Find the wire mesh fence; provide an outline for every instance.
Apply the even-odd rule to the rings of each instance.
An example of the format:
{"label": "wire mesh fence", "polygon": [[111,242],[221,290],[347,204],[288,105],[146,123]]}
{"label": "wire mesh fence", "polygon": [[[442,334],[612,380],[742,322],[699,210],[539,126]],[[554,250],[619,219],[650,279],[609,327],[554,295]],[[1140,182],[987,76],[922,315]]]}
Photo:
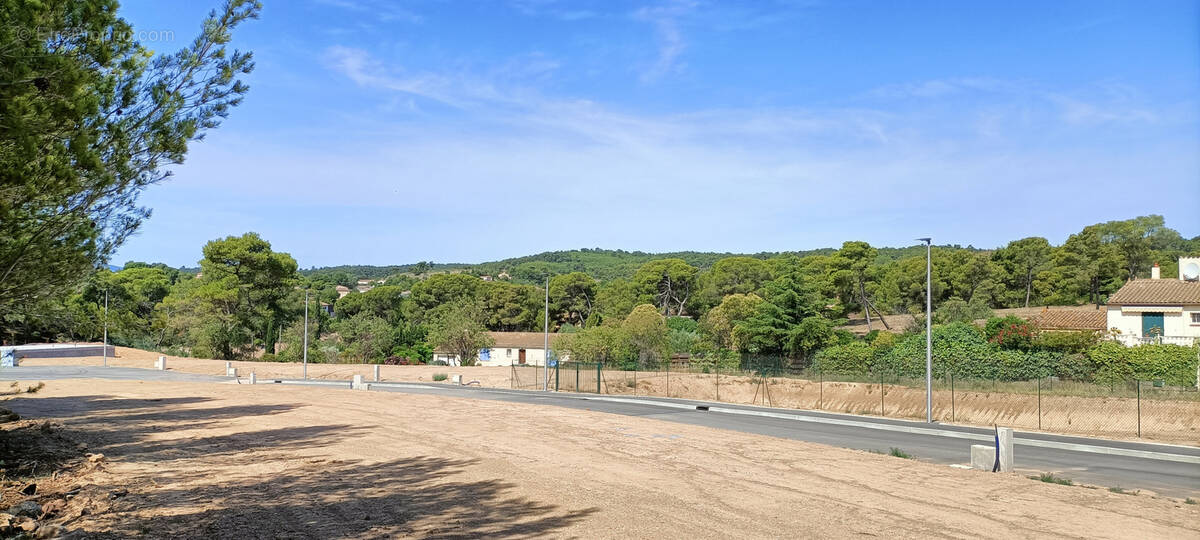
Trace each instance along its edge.
{"label": "wire mesh fence", "polygon": [[[925,379],[885,370],[857,373],[832,373],[811,369],[794,369],[775,359],[736,359],[732,362],[627,364],[612,365],[566,361],[551,369],[550,388],[558,391],[679,398],[923,420],[926,415]],[[1162,381],[1130,379],[1101,382],[1072,381],[1049,377],[1021,380],[1011,380],[958,377],[947,370],[932,383],[932,418],[938,422],[989,426],[995,424],[1026,430],[1121,438],[1139,437],[1191,444],[1200,444],[1200,394],[1195,387],[1173,386]]]}

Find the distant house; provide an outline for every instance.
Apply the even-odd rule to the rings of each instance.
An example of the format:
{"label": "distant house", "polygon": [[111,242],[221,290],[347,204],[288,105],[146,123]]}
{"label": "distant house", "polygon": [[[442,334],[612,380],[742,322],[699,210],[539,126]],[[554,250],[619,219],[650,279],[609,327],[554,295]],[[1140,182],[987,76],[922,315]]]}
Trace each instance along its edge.
{"label": "distant house", "polygon": [[334,307],[332,304],[324,302],[320,302],[318,307],[328,315],[328,316],[333,317],[334,315]]}
{"label": "distant house", "polygon": [[358,285],[371,285],[373,282],[373,280],[364,278],[365,279],[358,279],[356,283]]}
{"label": "distant house", "polygon": [[356,286],[356,290],[360,293],[364,293],[369,291],[373,289],[373,285],[361,285],[361,284]]}
{"label": "distant house", "polygon": [[[477,365],[490,366],[529,365],[542,366],[545,362],[546,357],[545,342],[545,334],[538,332],[488,332],[494,343],[492,347],[479,350]],[[442,361],[450,365],[460,365],[459,356],[440,348],[434,351],[433,361]],[[553,333],[548,336],[551,349],[563,335]]]}
{"label": "distant house", "polygon": [[339,285],[335,287],[339,299],[345,296],[350,293],[350,290],[347,286]]}
{"label": "distant house", "polygon": [[484,281],[490,282],[493,281],[493,277],[489,275],[480,276],[482,277],[480,278]]}
{"label": "distant house", "polygon": [[1181,258],[1179,262],[1179,279],[1161,278],[1158,263],[1153,266],[1151,279],[1135,279],[1128,282],[1109,298],[1107,309],[1107,327],[1115,332],[1114,338],[1127,345],[1134,345],[1146,343],[1169,343],[1192,346],[1200,336],[1200,258]]}
{"label": "distant house", "polygon": [[1107,313],[1101,310],[1055,309],[1045,308],[1042,312],[1028,319],[1032,325],[1042,331],[1055,332],[1088,331],[1102,332],[1107,329]]}
{"label": "distant house", "polygon": [[506,272],[502,271],[496,277],[501,280],[510,280],[511,276]]}

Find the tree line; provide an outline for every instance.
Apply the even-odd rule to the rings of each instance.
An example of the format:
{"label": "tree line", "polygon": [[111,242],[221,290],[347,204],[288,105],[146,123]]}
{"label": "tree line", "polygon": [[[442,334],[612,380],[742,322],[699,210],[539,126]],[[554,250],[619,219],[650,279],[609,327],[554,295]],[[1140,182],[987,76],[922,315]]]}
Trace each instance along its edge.
{"label": "tree line", "polygon": [[[8,341],[97,340],[102,332],[104,294],[109,293],[108,324],[113,342],[177,354],[230,359],[298,359],[302,350],[304,298],[309,297],[311,361],[383,362],[389,359],[428,360],[434,348],[471,352],[487,345],[487,331],[541,331],[546,288],[516,281],[486,280],[466,271],[436,272],[430,263],[402,267],[369,291],[338,295],[337,286],[353,285],[358,278],[342,269],[301,272],[291,255],[273,251],[268,241],[252,233],[208,242],[195,275],[158,264],[131,262],[116,273],[103,269],[93,273],[68,294],[45,299],[35,316],[4,321]],[[850,316],[872,320],[872,329],[882,329],[883,315],[924,312],[925,260],[920,248],[910,255],[881,262],[877,247],[851,240],[838,249],[810,255],[732,256],[717,258],[707,267],[697,267],[680,258],[649,259],[627,277],[600,280],[584,272],[544,273],[535,282],[548,283],[550,331],[574,335],[563,341],[577,360],[634,359],[657,362],[675,352],[699,356],[772,355],[808,366],[818,351],[853,341],[840,327]],[[1057,247],[1042,238],[1021,238],[995,250],[948,247],[932,248],[935,323],[968,322],[989,317],[992,309],[1037,304],[1078,304],[1101,301],[1129,278],[1146,275],[1155,260],[1169,276],[1178,256],[1198,252],[1196,239],[1187,240],[1165,225],[1160,215],[1090,225]]]}

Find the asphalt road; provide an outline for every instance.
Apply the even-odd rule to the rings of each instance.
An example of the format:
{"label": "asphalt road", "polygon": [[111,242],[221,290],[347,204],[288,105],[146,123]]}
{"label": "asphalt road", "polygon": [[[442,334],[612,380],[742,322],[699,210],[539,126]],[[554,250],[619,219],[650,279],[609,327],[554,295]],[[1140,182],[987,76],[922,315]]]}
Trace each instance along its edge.
{"label": "asphalt road", "polygon": [[[989,444],[993,433],[988,429],[819,412],[661,398],[537,392],[432,384],[372,383],[372,390],[450,396],[572,408],[661,420],[825,444],[839,447],[886,452],[895,446],[922,461],[951,465],[967,464],[970,444]],[[1079,483],[1132,490],[1145,489],[1170,497],[1200,497],[1200,448],[1022,432],[1016,432],[1015,466],[1023,475],[1049,471]],[[126,380],[230,381],[230,378],[131,368],[39,366],[0,369],[0,379],[42,380],[76,378],[100,378]],[[349,388],[350,382],[281,380],[280,384],[305,384]],[[273,384],[274,379],[260,379],[257,384]]]}

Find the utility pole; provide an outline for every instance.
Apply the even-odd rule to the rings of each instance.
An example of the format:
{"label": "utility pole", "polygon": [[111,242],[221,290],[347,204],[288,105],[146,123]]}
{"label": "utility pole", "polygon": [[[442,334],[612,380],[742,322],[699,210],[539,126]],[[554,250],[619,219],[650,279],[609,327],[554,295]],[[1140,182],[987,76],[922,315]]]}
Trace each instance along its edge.
{"label": "utility pole", "polygon": [[103,352],[103,366],[107,368],[107,334],[108,318],[109,296],[109,292],[106,288],[105,295],[104,321],[103,340],[102,348]]}
{"label": "utility pole", "polygon": [[309,325],[308,321],[309,299],[309,289],[305,288],[305,305],[304,326],[303,349],[303,378],[307,381],[307,363],[308,341],[308,331]]}
{"label": "utility pole", "polygon": [[545,280],[545,295],[544,328],[544,357],[543,361],[544,369],[543,391],[548,391],[548,365],[550,353],[548,346],[548,313],[549,315],[548,302],[549,276],[547,276]]}
{"label": "utility pole", "polygon": [[931,342],[931,238],[921,238],[917,240],[925,242],[927,246],[927,274],[926,295],[927,299],[926,306],[926,399],[926,418],[928,423],[932,423],[932,377]]}

